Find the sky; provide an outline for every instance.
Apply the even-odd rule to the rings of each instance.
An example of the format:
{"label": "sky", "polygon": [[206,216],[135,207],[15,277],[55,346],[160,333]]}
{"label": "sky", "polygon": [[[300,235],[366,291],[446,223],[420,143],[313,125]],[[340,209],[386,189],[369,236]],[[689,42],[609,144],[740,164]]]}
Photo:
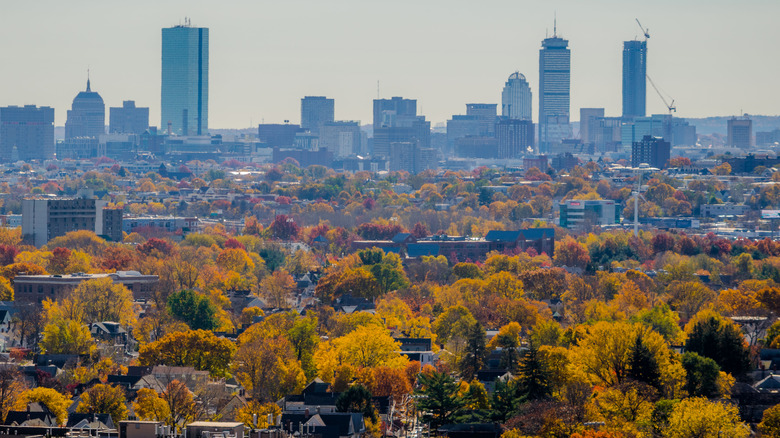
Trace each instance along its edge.
{"label": "sky", "polygon": [[[553,18],[557,16],[558,35],[568,39],[572,55],[571,120],[578,120],[580,107],[605,107],[607,115],[621,115],[622,41],[643,37],[635,18],[649,29],[648,73],[667,96],[674,99],[680,118],[746,114],[778,115],[780,103],[780,28],[775,22],[780,13],[780,1],[772,0],[489,0],[91,0],[2,0],[0,27],[0,106],[33,104],[55,107],[56,125],[62,126],[74,96],[85,87],[88,68],[93,91],[100,92],[108,108],[129,100],[150,108],[150,124],[160,125],[161,28],[181,24],[187,16],[193,25],[210,28],[209,128],[245,128],[261,123],[300,122],[300,99],[307,95],[324,95],[335,99],[335,119],[371,122],[372,98],[399,96],[418,99],[418,111],[435,125],[464,112],[466,103],[499,103],[503,84],[513,71],[523,72],[532,87],[534,119],[538,109],[538,52],[543,38],[553,33]],[[666,107],[648,83],[647,113],[666,113]]]}

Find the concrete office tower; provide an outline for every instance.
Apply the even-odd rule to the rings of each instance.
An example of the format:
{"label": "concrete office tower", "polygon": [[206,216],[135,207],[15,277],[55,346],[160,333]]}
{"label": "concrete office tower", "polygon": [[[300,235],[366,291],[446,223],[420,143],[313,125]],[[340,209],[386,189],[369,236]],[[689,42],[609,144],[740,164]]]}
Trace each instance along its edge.
{"label": "concrete office tower", "polygon": [[334,122],[334,99],[329,99],[323,96],[305,96],[301,101],[301,127],[314,133],[318,133],[323,124]]}
{"label": "concrete office tower", "polygon": [[740,148],[747,149],[753,146],[752,125],[752,120],[746,117],[742,118],[732,118],[728,120],[727,125],[728,142],[727,146],[730,146]]}
{"label": "concrete office tower", "polygon": [[520,74],[518,71],[508,77],[502,92],[502,116],[511,119],[532,120],[532,95],[530,87],[524,75]]}
{"label": "concrete office tower", "polygon": [[580,108],[580,138],[584,144],[595,144],[598,130],[598,119],[604,117],[605,112],[604,108]]}
{"label": "concrete office tower", "polygon": [[644,117],[646,114],[646,87],[647,65],[647,45],[646,41],[625,41],[623,51],[622,95],[622,114],[624,118]]}
{"label": "concrete office tower", "polygon": [[323,147],[334,154],[334,156],[340,158],[362,153],[362,134],[360,130],[360,123],[357,121],[334,121],[336,122],[325,123],[320,127],[319,142],[320,147]]}
{"label": "concrete office tower", "polygon": [[417,101],[414,99],[405,99],[401,97],[394,97],[390,99],[375,99],[373,102],[373,125],[374,129],[384,126],[391,126],[397,123],[396,121],[398,118],[415,117],[417,113]]}
{"label": "concrete office tower", "polygon": [[188,24],[162,29],[162,76],[161,99],[161,129],[166,132],[170,123],[171,132],[178,135],[207,135],[208,128],[209,28],[192,27]]}
{"label": "concrete office tower", "polygon": [[149,126],[149,107],[136,107],[135,102],[131,100],[129,101],[123,101],[122,107],[111,107],[109,110],[109,133],[130,134],[140,134],[147,130]]}
{"label": "concrete office tower", "polygon": [[540,52],[539,65],[539,152],[548,152],[551,144],[559,143],[570,134],[569,120],[570,110],[570,51],[567,40],[557,37],[557,28],[553,36],[543,40]]}
{"label": "concrete office tower", "polygon": [[18,160],[49,159],[54,156],[54,109],[49,107],[37,107],[33,105],[29,105],[22,107],[12,106],[0,108],[0,161],[9,162]]}
{"label": "concrete office tower", "polygon": [[497,158],[518,158],[522,155],[528,153],[528,149],[533,147],[534,141],[534,127],[532,121],[528,120],[510,119],[502,119],[496,125],[496,136],[498,140],[497,154]]}
{"label": "concrete office tower", "polygon": [[91,91],[90,79],[88,79],[85,91],[79,92],[72,102],[72,109],[67,111],[67,117],[65,127],[65,140],[69,140],[73,138],[85,137],[98,138],[99,135],[105,134],[105,105],[101,96],[96,92]]}

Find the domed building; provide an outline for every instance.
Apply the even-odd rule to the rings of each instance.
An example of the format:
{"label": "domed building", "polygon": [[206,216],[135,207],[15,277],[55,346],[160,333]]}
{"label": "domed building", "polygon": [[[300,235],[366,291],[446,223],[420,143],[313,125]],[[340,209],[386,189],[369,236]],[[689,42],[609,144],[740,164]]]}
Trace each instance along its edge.
{"label": "domed building", "polygon": [[502,116],[510,119],[531,120],[532,114],[532,95],[530,87],[523,74],[516,72],[509,76],[502,93]]}
{"label": "domed building", "polygon": [[90,81],[88,78],[87,83],[86,90],[79,93],[74,99],[72,105],[72,109],[67,111],[67,117],[65,127],[65,141],[75,138],[96,138],[100,135],[105,133],[105,105],[101,96],[96,92],[91,91]]}

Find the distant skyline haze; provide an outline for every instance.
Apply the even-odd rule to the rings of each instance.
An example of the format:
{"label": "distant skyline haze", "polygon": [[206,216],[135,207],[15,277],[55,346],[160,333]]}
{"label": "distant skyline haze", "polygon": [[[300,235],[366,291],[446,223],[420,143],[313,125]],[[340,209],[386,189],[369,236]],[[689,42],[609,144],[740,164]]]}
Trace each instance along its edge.
{"label": "distant skyline haze", "polygon": [[[6,2],[0,15],[0,57],[0,106],[32,104],[55,107],[56,126],[63,126],[74,95],[83,90],[89,67],[93,91],[100,93],[109,108],[121,106],[124,100],[133,100],[140,106],[149,108],[152,125],[160,121],[161,29],[183,23],[186,16],[194,26],[210,28],[209,128],[244,128],[262,123],[299,122],[303,96],[326,96],[335,100],[335,119],[372,123],[372,100],[377,97],[377,80],[381,98],[400,96],[418,101],[418,111],[435,125],[446,121],[452,114],[465,114],[465,103],[501,103],[501,91],[508,76],[516,70],[526,76],[532,90],[538,90],[538,52],[545,37],[552,35],[553,17],[557,14],[558,35],[568,40],[571,51],[571,119],[577,120],[580,107],[604,107],[609,117],[621,114],[622,42],[643,37],[635,19],[649,29],[647,72],[678,108],[678,117],[702,117],[743,113],[778,115],[780,59],[777,55],[780,31],[775,22],[780,13],[780,2],[773,0],[733,2],[722,0],[648,1],[622,0],[560,1],[460,0],[390,1],[357,0],[217,1],[191,0],[112,2],[90,0]],[[647,114],[667,113],[666,107],[651,87],[647,89]]]}

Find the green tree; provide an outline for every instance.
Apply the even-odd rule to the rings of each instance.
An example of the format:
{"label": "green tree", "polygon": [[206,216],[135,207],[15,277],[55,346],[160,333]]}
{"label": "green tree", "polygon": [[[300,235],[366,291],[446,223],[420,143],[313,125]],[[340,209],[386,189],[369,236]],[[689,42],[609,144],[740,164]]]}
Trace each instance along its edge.
{"label": "green tree", "polygon": [[707,314],[700,318],[696,318],[688,325],[693,324],[689,331],[686,346],[686,351],[698,353],[699,355],[711,358],[719,365],[722,370],[735,376],[741,375],[750,369],[749,351],[745,343],[743,334],[735,324],[716,314]]}
{"label": "green tree", "polygon": [[370,418],[372,421],[376,421],[377,417],[376,411],[372,403],[372,394],[367,388],[359,384],[356,384],[351,386],[337,398],[335,403],[337,412],[348,412],[361,413],[366,417]]}
{"label": "green tree", "polygon": [[316,375],[317,369],[313,359],[320,338],[317,332],[318,319],[312,315],[308,315],[305,317],[296,319],[292,326],[287,332],[287,336],[295,351],[296,357],[299,360],[308,380]]}
{"label": "green tree", "polygon": [[690,396],[709,397],[717,397],[720,391],[717,384],[720,368],[713,359],[701,356],[694,352],[687,352],[682,355],[681,363],[686,371],[686,390]]}
{"label": "green tree", "polygon": [[520,387],[517,379],[507,381],[502,378],[496,380],[494,390],[491,399],[491,408],[493,420],[502,423],[506,422],[517,410],[518,406],[525,401],[525,396],[521,394]]}
{"label": "green tree", "polygon": [[552,394],[552,390],[550,382],[549,374],[544,362],[540,359],[538,349],[532,343],[521,360],[518,369],[518,382],[520,389],[520,394],[527,400],[538,400],[547,398]]}
{"label": "green tree", "polygon": [[641,332],[637,336],[633,347],[630,352],[630,361],[629,378],[641,382],[643,382],[656,388],[659,388],[661,375],[659,366],[656,357],[643,341]]}
{"label": "green tree", "polygon": [[459,366],[462,377],[470,381],[482,367],[487,353],[486,346],[486,331],[478,321],[469,327],[467,331],[466,342],[466,350],[464,355],[459,362]]}
{"label": "green tree", "polygon": [[418,380],[422,388],[416,393],[420,396],[418,406],[419,411],[429,413],[425,415],[430,421],[431,427],[435,429],[446,423],[464,407],[467,402],[458,395],[459,386],[453,378],[447,374],[434,371],[420,374]]}
{"label": "green tree", "polygon": [[193,330],[212,330],[219,326],[219,321],[217,317],[217,308],[208,297],[191,290],[182,290],[182,291],[171,294],[167,300],[167,304],[171,315],[184,322]]}

